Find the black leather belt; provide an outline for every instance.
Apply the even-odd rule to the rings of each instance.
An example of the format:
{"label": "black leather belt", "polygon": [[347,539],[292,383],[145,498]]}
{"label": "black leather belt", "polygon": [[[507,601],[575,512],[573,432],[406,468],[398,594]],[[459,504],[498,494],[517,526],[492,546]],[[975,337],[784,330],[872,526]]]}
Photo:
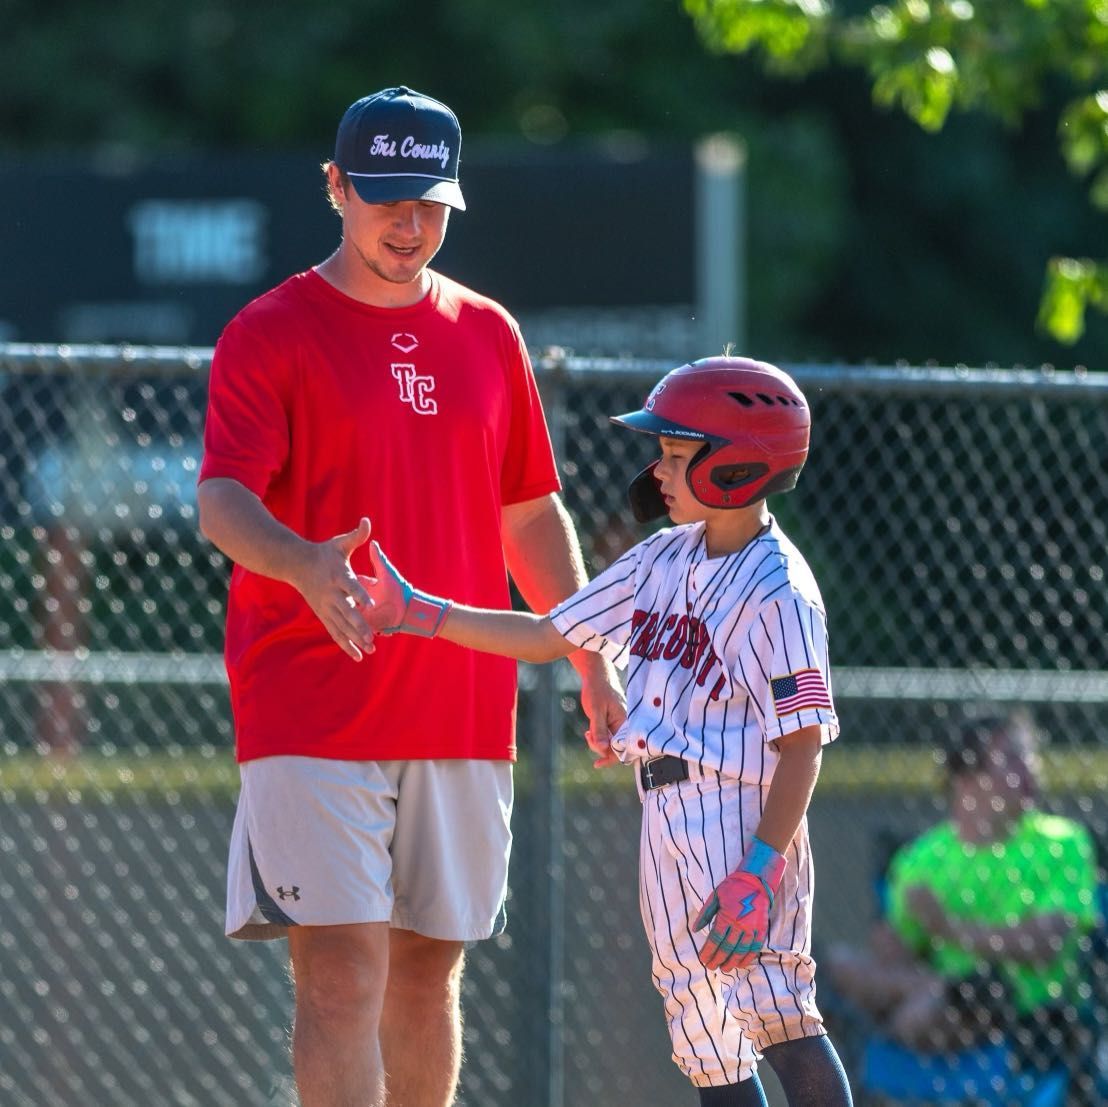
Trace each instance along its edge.
{"label": "black leather belt", "polygon": [[689,764],[684,760],[672,755],[665,755],[641,762],[639,771],[641,784],[644,790],[648,790],[689,779]]}

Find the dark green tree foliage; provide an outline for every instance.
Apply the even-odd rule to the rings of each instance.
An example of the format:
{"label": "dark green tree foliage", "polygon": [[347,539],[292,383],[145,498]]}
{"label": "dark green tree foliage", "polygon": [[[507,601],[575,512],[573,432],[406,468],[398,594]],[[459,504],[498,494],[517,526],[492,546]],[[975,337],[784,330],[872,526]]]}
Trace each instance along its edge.
{"label": "dark green tree foliage", "polygon": [[[833,17],[819,0],[695,3],[695,24],[678,0],[569,0],[555,5],[528,0],[332,0],[328,3],[198,0],[190,6],[158,0],[59,0],[48,7],[25,0],[0,0],[0,158],[51,158],[54,164],[107,154],[115,165],[181,152],[292,150],[314,159],[327,156],[338,112],[357,95],[389,84],[408,83],[450,101],[462,117],[471,149],[503,139],[555,148],[594,134],[627,130],[653,140],[687,140],[719,129],[740,133],[748,144],[749,345],[778,360],[845,359],[1034,362],[1073,357],[1095,366],[1108,362],[1108,328],[1090,316],[1086,335],[1069,349],[1033,327],[1044,259],[1054,251],[1080,259],[1102,231],[1078,178],[1067,175],[1053,126],[1066,103],[1072,164],[1090,181],[1103,170],[1103,119],[1096,99],[1081,101],[1058,66],[1037,61],[1028,28],[1045,15],[1026,0],[985,0],[972,10],[979,27],[987,12],[1015,11],[1012,32],[1033,54],[1019,61],[1022,83],[980,46],[972,83],[962,49],[948,42],[958,81],[934,63],[910,80],[923,31],[899,12],[917,11],[921,3],[889,5],[894,22],[878,28],[862,0]],[[940,135],[925,135],[899,112],[873,112],[870,74],[849,61],[880,56],[878,35],[903,24],[903,39],[880,86],[934,126],[948,100],[951,113]],[[1099,295],[1093,263],[1060,263],[1052,319]],[[1054,35],[1074,47],[1073,67],[1092,73],[1101,60],[1092,41],[1078,50],[1072,27],[1085,3],[1058,0],[1043,9],[1071,13]],[[968,107],[992,108],[986,93],[1023,124],[1006,130]],[[789,81],[767,78],[763,66],[728,51],[755,46]],[[940,4],[921,4],[942,25]],[[705,51],[698,29],[722,52]],[[27,202],[34,203],[33,175],[27,176]],[[619,266],[618,256],[589,263]]]}
{"label": "dark green tree foliage", "polygon": [[[926,131],[942,130],[952,111],[981,111],[1014,128],[1046,103],[1056,109],[1058,142],[1071,171],[1086,181],[1093,205],[1108,210],[1108,7],[1099,0],[902,0],[870,6],[821,0],[683,0],[709,47],[720,51],[759,54],[770,72],[797,74],[836,65],[860,66],[867,72],[876,104],[901,108]],[[1086,307],[1108,312],[1108,262],[1081,257],[1055,256],[1049,262],[1039,313],[1040,324],[1059,341],[1073,344],[1084,332]]]}

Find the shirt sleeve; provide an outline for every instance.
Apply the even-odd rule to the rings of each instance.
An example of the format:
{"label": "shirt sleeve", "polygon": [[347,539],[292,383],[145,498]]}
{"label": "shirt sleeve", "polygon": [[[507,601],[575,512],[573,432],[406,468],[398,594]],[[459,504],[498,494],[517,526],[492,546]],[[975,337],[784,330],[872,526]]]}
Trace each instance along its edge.
{"label": "shirt sleeve", "polygon": [[501,471],[501,500],[504,505],[520,503],[559,491],[561,486],[540,395],[529,356],[521,335],[515,327],[511,327],[508,354],[511,385],[511,414],[505,453]]}
{"label": "shirt sleeve", "polygon": [[832,700],[828,656],[826,622],[823,611],[796,594],[767,606],[753,622],[745,641],[740,645],[736,676],[746,687],[753,702],[759,707],[764,735],[767,742],[812,725],[821,725],[825,744],[838,736],[839,724]]}
{"label": "shirt sleeve", "polygon": [[233,320],[221,335],[213,356],[204,433],[204,455],[197,481],[215,477],[232,478],[263,498],[274,477],[285,466],[290,444],[288,407],[284,394],[287,369],[266,343],[240,321]]}
{"label": "shirt sleeve", "polygon": [[638,551],[637,547],[625,554],[575,594],[557,605],[550,613],[551,622],[563,636],[577,647],[600,653],[619,668],[625,668],[629,658],[628,646],[634,629],[635,585]]}
{"label": "shirt sleeve", "polygon": [[1073,916],[1079,928],[1085,930],[1095,925],[1099,918],[1097,899],[1098,882],[1095,852],[1090,836],[1083,826],[1067,822],[1067,833],[1050,842],[1042,863],[1035,866],[1034,877],[1038,879],[1039,887],[1027,890],[1035,905],[1035,914],[1064,912]]}

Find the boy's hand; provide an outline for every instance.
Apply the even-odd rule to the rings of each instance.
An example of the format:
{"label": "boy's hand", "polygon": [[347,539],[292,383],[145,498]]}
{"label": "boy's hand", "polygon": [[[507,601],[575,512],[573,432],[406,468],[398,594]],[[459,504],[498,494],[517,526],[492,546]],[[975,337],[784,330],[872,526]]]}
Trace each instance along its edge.
{"label": "boy's hand", "polygon": [[698,957],[705,966],[727,972],[746,967],[753,962],[764,946],[769,930],[768,915],[785,869],[785,857],[756,837],[738,868],[724,879],[704,904],[692,926],[695,932],[712,923],[711,929]]}
{"label": "boy's hand", "polygon": [[370,543],[369,554],[373,576],[359,576],[359,581],[370,595],[370,604],[361,608],[361,613],[374,631],[380,634],[409,633],[427,637],[436,637],[453,602],[414,589],[387,559],[376,540]]}
{"label": "boy's hand", "polygon": [[393,634],[402,623],[412,592],[411,587],[385,556],[375,539],[368,549],[372,576],[359,575],[358,579],[369,595],[369,603],[361,608],[361,612],[376,634]]}

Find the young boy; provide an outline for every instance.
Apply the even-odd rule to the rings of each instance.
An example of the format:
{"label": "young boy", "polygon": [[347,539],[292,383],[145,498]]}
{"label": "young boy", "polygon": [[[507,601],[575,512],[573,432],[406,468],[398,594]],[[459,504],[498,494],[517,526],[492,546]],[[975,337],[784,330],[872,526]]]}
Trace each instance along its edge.
{"label": "young boy", "polygon": [[673,1042],[674,1059],[698,1089],[701,1105],[728,1107],[767,1104],[754,1064],[758,1053],[771,1064],[792,1107],[840,1107],[852,1102],[846,1077],[815,1003],[814,963],[810,955],[813,872],[805,815],[820,769],[822,747],[839,733],[830,692],[824,607],[811,570],[766,509],[765,496],[794,488],[808,451],[810,413],[803,395],[789,375],[764,362],[725,357],[699,360],[673,370],[654,388],[641,410],[614,418],[612,422],[659,438],[661,456],[633,480],[628,495],[639,522],[667,515],[674,525],[647,538],[547,615],[474,609],[414,590],[372,542],[373,579],[363,579],[374,603],[362,612],[378,633],[411,632],[530,662],[548,661],[585,647],[627,669],[628,718],[606,747],[590,738],[600,765],[618,761],[633,764],[644,807],[640,852],[640,905]]}

